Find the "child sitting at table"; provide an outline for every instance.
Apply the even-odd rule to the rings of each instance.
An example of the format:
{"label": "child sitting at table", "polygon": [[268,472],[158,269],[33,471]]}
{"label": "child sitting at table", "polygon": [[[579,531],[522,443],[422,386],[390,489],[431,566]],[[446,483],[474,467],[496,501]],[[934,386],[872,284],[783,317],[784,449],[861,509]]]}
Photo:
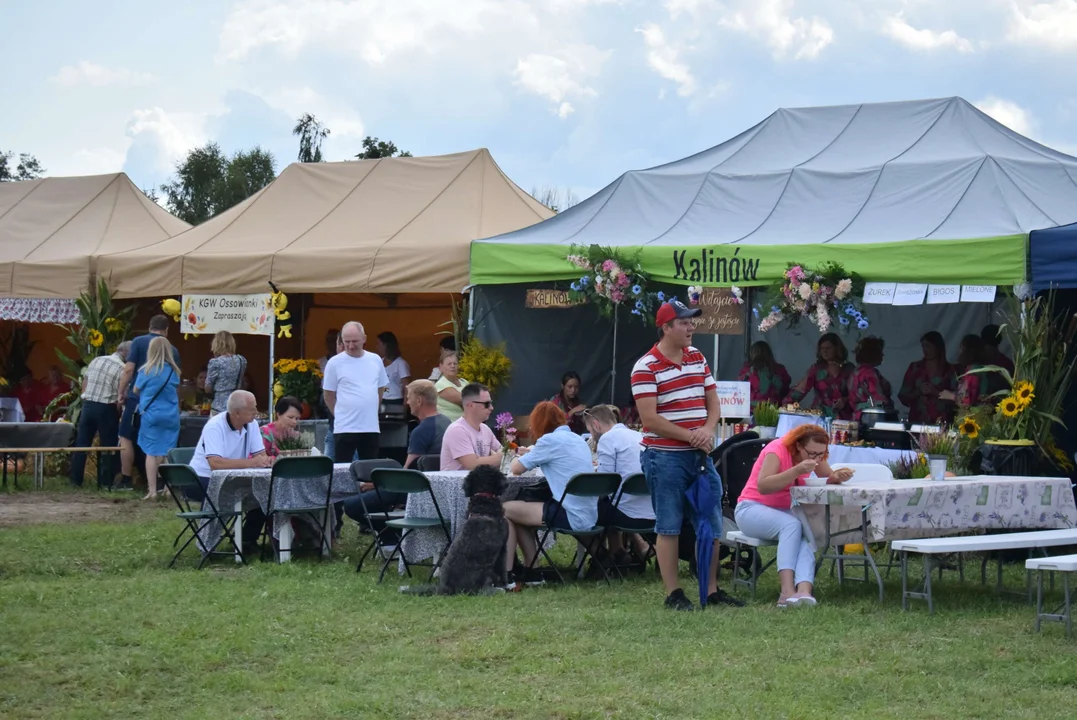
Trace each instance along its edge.
{"label": "child sitting at table", "polygon": [[813,544],[799,518],[791,512],[790,486],[803,484],[804,479],[814,472],[819,477],[826,477],[828,484],[842,484],[852,477],[853,471],[849,469],[832,470],[827,462],[829,435],[817,425],[801,425],[785,436],[766,445],[754,465],[747,483],[740,495],[734,516],[740,531],[752,537],[765,540],[777,540],[777,566],[781,589],[777,607],[814,606],[816,601],[812,594],[814,581],[815,563]]}

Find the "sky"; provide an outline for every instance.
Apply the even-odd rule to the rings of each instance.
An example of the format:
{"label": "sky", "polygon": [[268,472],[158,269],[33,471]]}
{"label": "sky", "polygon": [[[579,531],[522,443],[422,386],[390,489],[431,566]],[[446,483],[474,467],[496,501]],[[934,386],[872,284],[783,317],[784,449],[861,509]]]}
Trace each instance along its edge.
{"label": "sky", "polygon": [[295,159],[299,144],[290,132],[299,114],[312,112],[332,130],[323,150],[328,160],[347,160],[361,150],[361,138],[372,134],[421,156],[488,148],[504,171],[523,188],[556,187],[586,198],[628,170],[657,166],[714,146],[759,122],[778,108],[961,96],[1023,135],[1077,155],[1077,74],[1069,71],[1077,54],[1077,0],[317,0],[189,0],[185,3],[123,0],[27,2],[0,0],[0,22],[9,64],[0,77],[0,150],[32,153],[53,176],[126,172],[140,188],[158,187],[188,150],[213,139],[229,153],[259,145],[275,154],[278,172]]}

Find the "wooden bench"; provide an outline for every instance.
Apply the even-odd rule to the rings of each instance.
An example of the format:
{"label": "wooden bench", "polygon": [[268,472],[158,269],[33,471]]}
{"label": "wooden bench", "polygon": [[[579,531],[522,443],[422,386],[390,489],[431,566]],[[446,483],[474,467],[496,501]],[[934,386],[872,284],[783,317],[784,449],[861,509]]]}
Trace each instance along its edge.
{"label": "wooden bench", "polygon": [[[907,540],[898,540],[891,543],[892,550],[901,553],[902,608],[907,611],[909,598],[927,600],[930,615],[934,613],[934,608],[931,584],[931,564],[933,556],[956,553],[973,552],[993,552],[1016,549],[1043,550],[1047,548],[1077,544],[1077,528],[1071,529],[1032,531],[1016,533]],[[911,552],[924,555],[924,592],[908,590],[908,556]],[[998,559],[998,590],[1002,590],[1002,560]]]}
{"label": "wooden bench", "polygon": [[[766,569],[776,562],[776,557],[765,565],[761,565],[758,553],[758,549],[762,547],[777,547],[777,540],[766,540],[752,537],[740,531],[731,531],[726,533],[722,539],[723,544],[732,544],[734,550],[733,581],[734,590],[739,584],[748,587],[753,600],[755,599],[758,579]],[[742,549],[750,549],[751,561],[747,579],[741,579],[737,571],[737,563]]]}
{"label": "wooden bench", "polygon": [[[1025,566],[1027,571],[1035,571],[1037,575],[1037,600],[1035,630],[1039,633],[1042,620],[1064,623],[1067,637],[1073,638],[1071,599],[1069,579],[1070,574],[1077,572],[1077,554],[1070,555],[1028,559]],[[1045,613],[1043,609],[1043,572],[1060,572],[1063,576],[1064,599],[1063,605],[1051,613]]]}
{"label": "wooden bench", "polygon": [[[35,459],[34,476],[34,487],[40,489],[44,487],[44,457],[45,453],[64,452],[81,452],[91,454],[106,452],[119,452],[121,447],[104,447],[95,446],[91,447],[0,448],[0,460],[3,464],[3,486],[7,486],[7,467],[8,461],[11,456],[22,454],[33,454]],[[14,486],[18,488],[18,464],[14,468]]]}

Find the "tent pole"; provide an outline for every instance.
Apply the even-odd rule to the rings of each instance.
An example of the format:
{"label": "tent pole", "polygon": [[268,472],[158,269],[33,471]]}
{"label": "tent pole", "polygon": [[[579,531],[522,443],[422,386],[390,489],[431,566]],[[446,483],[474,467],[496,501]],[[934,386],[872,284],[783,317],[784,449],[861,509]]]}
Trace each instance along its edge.
{"label": "tent pole", "polygon": [[274,389],[274,363],[276,330],[274,329],[269,336],[269,383],[268,387],[269,391],[267,403],[267,411],[271,420],[273,416],[274,394],[273,387]]}
{"label": "tent pole", "polygon": [[717,381],[719,376],[719,334],[715,333],[713,336],[713,359],[712,372],[715,380]]}
{"label": "tent pole", "polygon": [[610,404],[615,404],[616,374],[617,351],[618,305],[614,303],[613,330],[613,346],[612,357],[611,380],[611,389]]}

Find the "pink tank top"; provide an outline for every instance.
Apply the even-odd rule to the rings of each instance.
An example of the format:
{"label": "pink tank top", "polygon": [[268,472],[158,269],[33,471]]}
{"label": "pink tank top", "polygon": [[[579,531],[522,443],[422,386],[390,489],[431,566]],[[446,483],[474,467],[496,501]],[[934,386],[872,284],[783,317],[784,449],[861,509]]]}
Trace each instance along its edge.
{"label": "pink tank top", "polygon": [[[784,472],[792,468],[794,464],[790,452],[782,442],[780,438],[767,444],[754,464],[747,483],[739,496],[738,501],[751,501],[777,509],[788,510],[791,506],[791,498],[788,486],[777,492],[768,494],[760,493],[758,486],[758,480],[765,457],[769,454],[777,456],[779,460],[779,472]],[[804,479],[809,475],[802,475],[797,478],[793,485],[802,485]]]}

